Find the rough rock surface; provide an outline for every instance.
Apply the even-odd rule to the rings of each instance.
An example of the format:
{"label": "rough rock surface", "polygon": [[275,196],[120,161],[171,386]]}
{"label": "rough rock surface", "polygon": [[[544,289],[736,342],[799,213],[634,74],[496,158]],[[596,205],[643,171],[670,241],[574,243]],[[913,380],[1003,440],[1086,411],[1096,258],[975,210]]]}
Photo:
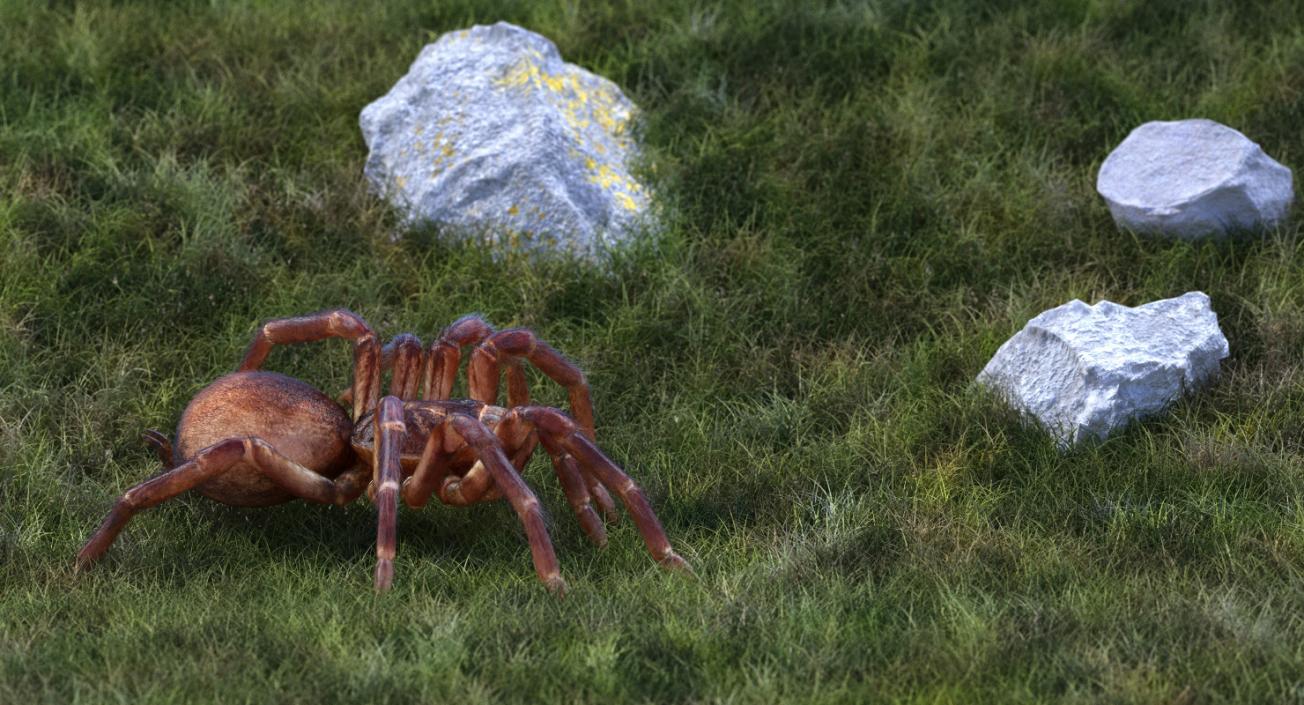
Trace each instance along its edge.
{"label": "rough rock surface", "polygon": [[1064,446],[1092,437],[1102,439],[1134,419],[1158,413],[1177,397],[1218,376],[1220,361],[1228,356],[1228,343],[1221,331],[1207,295],[1191,291],[1180,297],[1162,300],[1132,308],[1105,301],[1090,307],[1078,299],[1041,313],[1002,346],[980,374],[977,381],[996,390],[1014,406],[1032,415]]}
{"label": "rough rock surface", "polygon": [[385,95],[362,110],[360,123],[369,151],[364,171],[373,189],[396,205],[410,222],[424,221],[455,226],[462,232],[528,249],[547,248],[589,254],[647,224],[648,194],[627,170],[638,149],[629,129],[636,108],[613,82],[563,61],[554,43],[541,36],[505,22],[447,33],[423,49],[406,74]]}
{"label": "rough rock surface", "polygon": [[1135,129],[1105,160],[1098,174],[1097,190],[1105,199],[1118,226],[1135,231],[1191,239],[1237,230],[1271,227],[1287,215],[1293,196],[1291,171],[1265,154],[1263,150],[1240,132],[1208,119],[1192,119],[1170,122],[1148,122]]}

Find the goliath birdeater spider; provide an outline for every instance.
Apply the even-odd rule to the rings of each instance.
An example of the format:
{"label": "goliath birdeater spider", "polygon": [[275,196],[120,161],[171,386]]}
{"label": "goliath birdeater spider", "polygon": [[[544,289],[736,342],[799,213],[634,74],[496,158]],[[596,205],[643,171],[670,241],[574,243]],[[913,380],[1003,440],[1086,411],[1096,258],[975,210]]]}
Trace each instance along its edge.
{"label": "goliath birdeater spider", "polygon": [[[595,501],[609,522],[616,517],[611,491],[621,498],[654,558],[664,566],[688,570],[688,564],[674,551],[641,488],[595,445],[591,394],[582,371],[529,330],[519,328],[495,332],[480,316],[467,316],[450,325],[428,349],[413,335],[401,334],[382,348],[370,326],[353,312],[341,309],[266,322],[258,331],[237,371],[216,380],[193,397],[178,422],[175,453],[167,437],[156,431],[145,432],[165,465],[165,472],[126,491],[78,554],[77,566],[84,569],[101,557],[134,514],[193,488],[215,501],[238,506],[268,506],[298,498],[317,503],[345,505],[366,491],[378,508],[376,591],[386,591],[393,582],[398,498],[414,508],[425,505],[433,493],[445,504],[464,505],[506,497],[525,529],[538,577],[559,595],[566,589],[538,500],[520,474],[539,442],[551,458],[554,471],[585,534],[600,547],[607,541],[604,521],[593,508]],[[259,369],[274,345],[316,341],[343,337],[354,344],[353,381],[342,399],[352,413],[304,381]],[[530,405],[522,359],[568,390],[573,418],[554,408]],[[474,346],[467,369],[468,400],[449,400],[465,346]],[[508,407],[497,407],[500,371],[507,374]],[[391,369],[390,395],[380,397],[381,373]]]}

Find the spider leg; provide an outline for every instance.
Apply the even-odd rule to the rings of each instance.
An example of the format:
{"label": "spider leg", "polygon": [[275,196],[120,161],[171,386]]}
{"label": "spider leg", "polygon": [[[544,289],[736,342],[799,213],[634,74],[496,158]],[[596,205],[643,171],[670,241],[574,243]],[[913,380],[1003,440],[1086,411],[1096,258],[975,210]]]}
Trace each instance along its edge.
{"label": "spider leg", "polygon": [[[473,350],[468,373],[468,382],[472,398],[485,403],[495,404],[497,399],[500,363],[511,363],[524,358],[545,375],[567,390],[572,414],[591,441],[594,437],[594,419],[590,389],[582,371],[574,364],[528,329],[518,328],[501,331],[490,335]],[[510,406],[520,406],[528,403],[528,393],[518,389],[516,394],[524,396],[524,400]],[[509,379],[509,392],[513,391]]]}
{"label": "spider leg", "polygon": [[[472,467],[460,476],[445,473],[432,485],[438,488],[438,496],[443,503],[457,506],[465,506],[479,502],[497,500],[503,497],[503,489],[494,483],[492,477],[482,461],[477,461]],[[510,449],[510,462],[518,474],[522,474],[538,443],[538,437],[531,426],[521,423],[514,416],[503,417],[495,432],[505,452]]]}
{"label": "spider leg", "polygon": [[258,468],[262,473],[295,496],[311,502],[344,504],[350,501],[346,477],[342,475],[343,484],[320,475],[284,456],[269,444],[255,436],[223,440],[200,451],[195,457],[129,489],[117,500],[113,508],[78,554],[76,564],[79,570],[88,567],[104,554],[134,514],[176,496],[221,474],[240,463],[248,463]]}
{"label": "spider leg", "polygon": [[351,503],[365,492],[373,472],[371,467],[359,464],[335,477],[334,483],[337,488],[335,504],[342,506]]}
{"label": "spider leg", "polygon": [[445,435],[450,432],[446,421],[442,421],[430,431],[430,436],[421,452],[421,458],[417,463],[415,472],[403,482],[402,491],[403,503],[410,507],[425,507],[430,500],[430,496],[439,490],[439,498],[445,504],[457,504],[448,500],[442,490],[451,476],[450,469],[452,453],[445,451]]}
{"label": "spider leg", "polygon": [[[465,476],[457,476],[450,473],[450,463],[453,456],[444,450],[442,435],[446,426],[441,424],[433,430],[413,475],[405,479],[401,486],[401,499],[407,505],[417,508],[425,506],[436,492],[443,503],[456,506],[465,506],[475,502],[500,499],[503,493],[493,482],[482,462],[477,462]],[[463,498],[463,483],[468,475],[471,479],[470,486],[480,486],[471,499]]]}
{"label": "spider leg", "polygon": [[153,429],[149,429],[142,433],[145,442],[154,447],[157,454],[165,469],[170,469],[175,466],[172,444],[166,435],[159,431]]}
{"label": "spider leg", "polygon": [[345,309],[335,309],[301,316],[270,320],[259,327],[237,371],[259,370],[274,345],[312,342],[333,338],[342,338],[352,341],[354,346],[354,366],[351,398],[354,421],[376,406],[379,397],[381,364],[379,347],[375,334],[362,318]]}
{"label": "spider leg", "polygon": [[592,498],[599,506],[606,522],[611,523],[617,522],[619,518],[614,501],[606,488],[589,469],[581,465],[580,468],[581,476],[590,491]]}
{"label": "spider leg", "polygon": [[547,532],[540,503],[532,491],[512,466],[496,436],[474,416],[458,413],[447,417],[449,425],[477,452],[481,461],[518,515],[527,535],[536,572],[549,590],[560,596],[566,591],[566,584],[561,576],[555,552]]}
{"label": "spider leg", "polygon": [[[591,473],[587,473],[566,451],[544,444],[553,463],[554,471],[570,504],[587,536],[600,547],[606,544],[606,532],[601,519],[592,508],[592,502],[596,500],[608,521],[613,522],[618,519],[613,501],[607,491]],[[496,500],[502,496],[501,488],[492,483],[482,463],[478,463],[461,477],[448,477],[439,487],[439,497],[447,504],[462,506],[482,501]],[[517,448],[512,457],[512,465],[521,473],[541,440],[533,426],[516,415],[508,414],[498,426],[497,433],[504,448]]]}
{"label": "spider leg", "polygon": [[[392,371],[390,394],[405,399],[415,399],[421,376],[421,370],[427,356],[421,348],[419,339],[410,334],[405,333],[397,336],[379,350],[379,375]],[[353,390],[350,386],[335,396],[341,404],[351,406],[353,402]]]}
{"label": "spider leg", "polygon": [[373,479],[376,488],[375,501],[378,512],[377,545],[377,562],[375,574],[375,590],[382,593],[392,586],[394,570],[393,563],[396,553],[397,508],[401,471],[400,463],[401,443],[406,433],[402,401],[394,396],[387,396],[381,399],[375,419],[375,443]]}
{"label": "spider leg", "polygon": [[[506,330],[487,336],[473,351],[468,371],[468,385],[471,398],[490,404],[497,403],[500,364],[507,362],[509,406],[518,407],[530,404],[523,373],[519,368],[521,358],[525,359],[555,382],[568,390],[571,410],[584,433],[590,440],[594,439],[594,419],[590,390],[582,371],[574,364],[528,329],[519,328]],[[614,502],[608,492],[587,468],[581,467],[580,472],[586,483],[593,500],[597,502],[608,522],[618,520]]]}
{"label": "spider leg", "polygon": [[[445,329],[427,351],[425,370],[425,382],[422,393],[422,399],[445,400],[451,398],[453,388],[462,357],[462,350],[466,347],[480,344],[495,332],[492,326],[479,315],[471,314],[459,319]],[[527,404],[529,400],[528,388],[523,368],[515,361],[508,368],[509,406]],[[473,393],[469,394],[474,398],[479,398]],[[496,385],[493,392],[496,397]]]}
{"label": "spider leg", "polygon": [[494,332],[492,326],[480,316],[473,314],[462,317],[448,326],[431,345],[428,352],[423,399],[445,400],[451,397],[461,359],[461,352],[464,347],[478,344]]}
{"label": "spider leg", "polygon": [[592,505],[592,497],[579,466],[571,455],[565,452],[554,452],[545,445],[545,449],[548,450],[555,474],[584,532],[593,544],[600,548],[604,547],[607,543],[605,524]]}
{"label": "spider leg", "polygon": [[[552,462],[554,472],[573,511],[587,537],[598,547],[605,546],[607,539],[604,523],[592,506],[592,498],[579,466],[570,454],[545,440],[544,447]],[[510,413],[502,419],[496,430],[498,436],[504,447],[519,449],[514,453],[513,464],[518,470],[522,470],[539,443],[540,439],[536,429],[518,413]]]}
{"label": "spider leg", "polygon": [[406,400],[418,398],[418,388],[420,384],[426,355],[420,341],[416,336],[406,333],[395,337],[382,351],[382,368],[386,367],[383,363],[386,351],[392,351],[392,371],[390,389],[390,395]]}
{"label": "spider leg", "polygon": [[[599,547],[606,545],[606,532],[602,518],[592,509],[592,502],[596,499],[610,522],[616,519],[614,504],[606,490],[591,477],[598,493],[592,493],[584,471],[566,451],[550,449],[545,443],[557,477],[570,504],[587,536]],[[477,463],[463,475],[446,477],[439,486],[438,495],[444,503],[456,506],[464,506],[483,501],[492,501],[502,497],[502,489],[494,483],[482,463]],[[521,473],[539,441],[531,426],[524,424],[531,435],[513,456],[512,465]],[[497,433],[505,448],[515,446],[516,442],[508,441],[501,424]]]}
{"label": "spider leg", "polygon": [[602,453],[577,424],[559,410],[545,407],[531,406],[512,410],[534,425],[545,445],[566,452],[584,468],[619,495],[654,559],[667,568],[691,570],[687,562],[673,550],[663,529],[644,493],[634,480]]}
{"label": "spider leg", "polygon": [[[379,355],[379,365],[378,374],[382,375],[392,369],[395,355],[395,349],[394,342],[392,339],[391,342],[381,347]],[[348,406],[352,406],[353,402],[353,387],[351,386],[339,392],[336,396],[337,400],[343,405]]]}
{"label": "spider leg", "polygon": [[490,491],[498,489],[494,484],[494,477],[481,459],[461,476],[449,475],[442,480],[437,491],[441,502],[453,506],[467,506],[483,501],[488,501],[502,496],[501,491],[490,497]]}
{"label": "spider leg", "polygon": [[[437,486],[439,499],[446,504],[457,506],[465,506],[479,502],[496,500],[503,497],[503,490],[495,482],[482,461],[477,461],[461,476],[449,475],[442,478]],[[510,448],[510,464],[521,476],[539,441],[531,426],[513,423],[510,417],[504,417],[498,425],[495,433],[506,455]],[[482,416],[487,407],[482,405],[478,417],[483,422]]]}

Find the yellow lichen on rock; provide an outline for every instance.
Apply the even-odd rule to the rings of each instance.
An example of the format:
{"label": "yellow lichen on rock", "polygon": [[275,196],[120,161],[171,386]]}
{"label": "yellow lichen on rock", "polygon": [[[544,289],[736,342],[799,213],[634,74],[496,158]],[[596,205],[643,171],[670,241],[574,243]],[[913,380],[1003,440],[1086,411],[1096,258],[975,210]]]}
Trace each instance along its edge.
{"label": "yellow lichen on rock", "polygon": [[596,184],[605,189],[609,189],[614,186],[622,184],[625,180],[625,177],[607,164],[600,164],[597,170],[597,173],[590,176],[589,181]]}
{"label": "yellow lichen on rock", "polygon": [[637,109],[613,83],[562,60],[554,44],[541,37],[504,23],[448,34],[427,48],[392,92],[363,111],[362,126],[370,151],[366,173],[380,191],[391,193],[412,219],[485,228],[510,247],[533,248],[563,240],[581,247],[619,240],[632,229],[649,203],[645,187],[636,181],[626,162],[637,154],[631,127]]}

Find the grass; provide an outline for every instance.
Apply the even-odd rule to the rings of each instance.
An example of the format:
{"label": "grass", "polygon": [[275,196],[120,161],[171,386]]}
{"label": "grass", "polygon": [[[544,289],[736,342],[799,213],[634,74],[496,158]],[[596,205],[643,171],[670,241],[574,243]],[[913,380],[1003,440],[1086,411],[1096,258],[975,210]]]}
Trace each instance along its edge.
{"label": "grass", "polygon": [[[430,3],[45,3],[0,1],[0,701],[5,702],[812,702],[1301,702],[1304,686],[1304,242],[1299,215],[1267,235],[1190,245],[1119,233],[1092,185],[1101,159],[1138,123],[1202,115],[1239,128],[1289,167],[1304,163],[1304,7],[1295,2],[799,2]],[[386,335],[408,330],[428,337],[464,311],[534,328],[584,366],[594,387],[601,443],[642,482],[698,581],[658,572],[626,520],[602,553],[587,546],[545,464],[531,467],[573,593],[559,603],[536,583],[516,519],[504,505],[402,511],[396,590],[372,595],[374,519],[370,505],[237,510],[187,496],[140,515],[95,572],[75,577],[71,557],[120,491],[158,471],[138,432],[172,427],[190,395],[234,365],[260,320],[339,305],[360,312]],[[447,30],[505,18],[554,38],[566,58],[617,80],[641,107],[652,182],[671,213],[664,236],[618,253],[609,269],[490,255],[424,230],[393,241],[398,219],[365,189],[358,111],[393,84],[422,46]],[[970,382],[999,345],[1036,313],[1074,298],[1136,304],[1196,289],[1209,293],[1232,348],[1221,382],[1158,418],[1065,454]],[[275,351],[269,365],[334,391],[348,378],[347,348],[326,344]]]}

